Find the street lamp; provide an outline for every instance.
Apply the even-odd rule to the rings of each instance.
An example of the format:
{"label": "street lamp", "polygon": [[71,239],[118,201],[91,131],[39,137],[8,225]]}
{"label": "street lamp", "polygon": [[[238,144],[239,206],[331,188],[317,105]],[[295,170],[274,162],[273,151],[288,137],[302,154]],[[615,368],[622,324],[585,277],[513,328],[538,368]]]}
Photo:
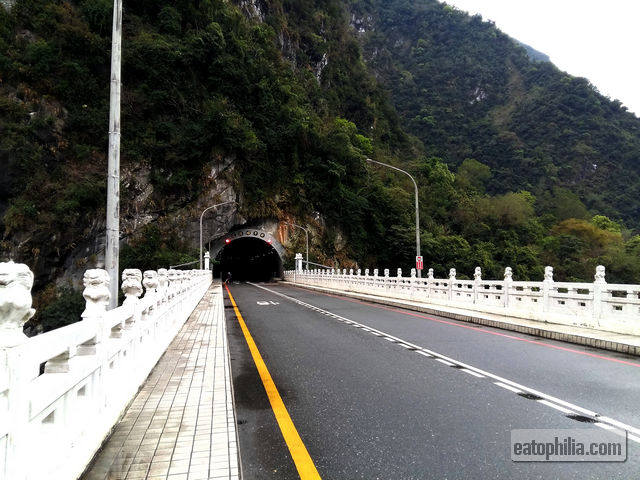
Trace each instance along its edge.
{"label": "street lamp", "polygon": [[308,258],[309,254],[309,241],[308,230],[303,227],[300,226],[292,223],[286,222],[282,222],[284,223],[301,229],[305,231],[306,237],[306,270],[310,269],[309,268],[309,262]]}
{"label": "street lamp", "polygon": [[199,244],[200,248],[199,263],[199,269],[202,270],[203,264],[203,242],[202,237],[203,237],[202,233],[203,227],[203,217],[206,212],[211,209],[220,206],[232,203],[239,203],[235,201],[228,201],[222,203],[210,206],[204,209],[201,214],[200,219],[200,239]]}
{"label": "street lamp", "polygon": [[[387,167],[403,173],[409,177],[412,181],[414,185],[415,191],[415,214],[416,236],[416,257],[420,257],[420,242],[419,219],[419,208],[418,189],[417,184],[412,176],[407,172],[401,169],[391,165],[366,158],[366,161]],[[417,273],[418,278],[421,278],[421,270],[418,268]]]}
{"label": "street lamp", "polygon": [[118,295],[119,253],[119,194],[120,172],[120,109],[121,87],[121,49],[122,27],[122,0],[114,0],[113,15],[110,95],[109,135],[106,222],[105,268],[110,278],[110,291],[109,310],[117,306]]}

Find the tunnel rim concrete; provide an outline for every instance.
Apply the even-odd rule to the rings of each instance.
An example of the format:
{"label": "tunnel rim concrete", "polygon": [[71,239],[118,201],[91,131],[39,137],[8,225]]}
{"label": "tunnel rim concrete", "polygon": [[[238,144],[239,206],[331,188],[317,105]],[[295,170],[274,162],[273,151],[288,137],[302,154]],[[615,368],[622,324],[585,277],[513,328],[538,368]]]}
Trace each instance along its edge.
{"label": "tunnel rim concrete", "polygon": [[243,227],[235,229],[220,237],[212,245],[210,253],[210,258],[220,262],[221,256],[225,248],[235,241],[249,238],[262,241],[270,246],[277,254],[279,258],[279,270],[278,275],[282,275],[284,271],[284,264],[285,248],[271,232],[258,228]]}

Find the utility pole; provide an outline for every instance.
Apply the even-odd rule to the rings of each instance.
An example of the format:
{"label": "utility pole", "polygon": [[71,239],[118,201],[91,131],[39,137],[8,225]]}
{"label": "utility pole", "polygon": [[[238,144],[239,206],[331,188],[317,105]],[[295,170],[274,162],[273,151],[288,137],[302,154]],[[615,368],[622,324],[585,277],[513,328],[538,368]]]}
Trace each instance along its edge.
{"label": "utility pole", "polygon": [[113,14],[112,47],[110,85],[110,106],[109,129],[108,162],[107,196],[105,268],[109,275],[110,281],[110,295],[109,310],[117,307],[119,281],[119,216],[120,152],[120,110],[121,88],[121,52],[122,30],[122,0],[114,0]]}

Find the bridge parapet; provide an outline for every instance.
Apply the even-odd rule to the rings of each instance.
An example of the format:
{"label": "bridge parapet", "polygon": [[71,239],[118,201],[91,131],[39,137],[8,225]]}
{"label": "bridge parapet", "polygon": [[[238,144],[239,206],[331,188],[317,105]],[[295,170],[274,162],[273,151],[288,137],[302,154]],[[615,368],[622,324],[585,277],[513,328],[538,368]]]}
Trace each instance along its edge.
{"label": "bridge parapet", "polygon": [[512,268],[506,267],[503,280],[484,280],[479,266],[475,270],[473,280],[456,279],[456,270],[452,267],[447,278],[439,279],[433,277],[433,270],[429,269],[428,278],[402,277],[399,268],[397,277],[390,277],[387,268],[384,276],[378,276],[376,268],[373,276],[368,275],[369,270],[365,270],[365,275],[356,275],[330,271],[311,270],[301,272],[285,271],[285,279],[297,283],[324,287],[351,292],[363,293],[469,310],[566,325],[571,325],[640,336],[640,285],[607,284],[605,280],[605,267],[597,266],[594,283],[554,282],[552,267],[545,267],[545,280],[537,282],[514,281]]}
{"label": "bridge parapet", "polygon": [[[0,264],[0,341],[0,479],[22,480],[40,478],[67,480],[79,477],[112,429],[139,388],[211,284],[211,272],[203,270],[175,272],[162,272],[144,271],[145,296],[141,298],[143,287],[141,270],[124,270],[122,289],[126,298],[122,306],[106,311],[109,296],[107,271],[98,269],[88,270],[84,277],[86,307],[81,321],[29,339],[16,326],[16,318],[28,318],[32,315],[30,291],[32,282],[6,282],[5,277],[15,277],[15,264]],[[15,291],[12,295],[6,293],[10,283]],[[23,299],[19,302],[11,301],[18,293]]]}

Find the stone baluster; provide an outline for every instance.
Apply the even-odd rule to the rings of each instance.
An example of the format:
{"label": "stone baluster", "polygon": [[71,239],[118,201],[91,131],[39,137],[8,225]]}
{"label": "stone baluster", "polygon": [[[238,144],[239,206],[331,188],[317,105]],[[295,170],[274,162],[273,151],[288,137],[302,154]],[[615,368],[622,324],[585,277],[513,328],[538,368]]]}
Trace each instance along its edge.
{"label": "stone baluster", "polygon": [[81,315],[83,320],[96,319],[102,319],[106,312],[110,298],[110,280],[108,272],[103,269],[90,269],[85,272],[83,279],[83,285],[84,287],[83,296],[86,302],[85,309]]}
{"label": "stone baluster", "polygon": [[513,277],[512,279],[513,273],[511,267],[506,267],[504,273],[503,292],[504,296],[503,299],[503,303],[505,307],[509,307],[509,302],[510,292],[513,282]]}
{"label": "stone baluster", "polygon": [[481,270],[481,266],[480,268],[479,266],[475,268],[474,274],[473,297],[473,304],[478,303],[480,296],[482,279],[481,277],[482,273]]}
{"label": "stone baluster", "polygon": [[549,266],[546,266],[544,272],[544,277],[542,289],[543,291],[543,312],[548,312],[550,308],[550,291],[552,290],[554,281],[553,278],[553,267]]}
{"label": "stone baluster", "polygon": [[138,269],[124,269],[121,278],[122,280],[121,289],[125,296],[125,300],[123,302],[123,307],[130,307],[130,314],[125,320],[119,331],[116,327],[112,331],[112,336],[121,336],[121,329],[131,329],[136,320],[135,316],[137,312],[135,308],[139,298],[143,294],[142,281],[142,272]]}
{"label": "stone baluster", "polygon": [[143,280],[142,282],[145,289],[145,293],[144,298],[155,300],[158,292],[159,284],[159,280],[158,273],[154,270],[146,270],[143,274]]}
{"label": "stone baluster", "polygon": [[0,413],[3,431],[6,427],[8,435],[0,447],[0,477],[8,479],[13,478],[24,478],[24,462],[29,457],[19,455],[29,443],[30,437],[30,404],[29,400],[30,380],[38,376],[37,366],[24,361],[21,346],[29,339],[23,334],[23,325],[36,313],[32,306],[31,289],[33,285],[34,276],[26,264],[17,264],[11,261],[0,263],[0,376],[2,387],[0,394]]}
{"label": "stone baluster", "polygon": [[450,268],[449,274],[448,291],[448,298],[450,301],[453,297],[453,286],[456,280],[456,269],[454,268]]}
{"label": "stone baluster", "polygon": [[25,342],[28,338],[23,332],[23,326],[35,313],[32,303],[31,289],[33,285],[34,275],[26,264],[17,264],[11,261],[4,263],[0,263],[0,348],[6,348],[15,346]]}
{"label": "stone baluster", "polygon": [[145,289],[144,299],[147,300],[148,309],[143,312],[142,320],[146,320],[148,315],[153,315],[157,309],[158,299],[157,289],[159,284],[157,272],[153,270],[146,270],[143,274],[143,278],[142,283]]}
{"label": "stone baluster", "polygon": [[157,291],[160,297],[160,302],[164,303],[167,299],[168,279],[168,271],[164,268],[160,268],[158,271],[158,284]]}
{"label": "stone baluster", "polygon": [[121,289],[125,296],[125,299],[122,305],[135,305],[143,292],[142,283],[142,272],[138,269],[124,269],[122,273],[122,282]]}
{"label": "stone baluster", "polygon": [[168,299],[171,300],[178,292],[178,274],[177,270],[173,269],[169,269],[167,273],[168,273]]}
{"label": "stone baluster", "polygon": [[98,345],[104,337],[108,336],[108,332],[103,331],[104,325],[103,320],[108,308],[110,297],[110,278],[108,272],[103,269],[90,269],[84,272],[83,281],[83,297],[85,300],[85,309],[81,315],[82,320],[88,322],[94,322],[96,330],[96,336],[81,345],[77,346],[77,355],[97,355]]}
{"label": "stone baluster", "polygon": [[411,268],[410,275],[411,280],[410,281],[410,294],[411,298],[413,298],[415,294],[416,285],[417,277],[417,272],[416,268]]}
{"label": "stone baluster", "polygon": [[593,315],[596,325],[600,326],[600,320],[602,316],[603,304],[603,298],[607,283],[605,279],[605,267],[601,265],[597,265],[594,277],[593,306]]}
{"label": "stone baluster", "polygon": [[427,274],[427,298],[431,298],[431,293],[432,286],[434,282],[434,270],[433,268],[429,268]]}

